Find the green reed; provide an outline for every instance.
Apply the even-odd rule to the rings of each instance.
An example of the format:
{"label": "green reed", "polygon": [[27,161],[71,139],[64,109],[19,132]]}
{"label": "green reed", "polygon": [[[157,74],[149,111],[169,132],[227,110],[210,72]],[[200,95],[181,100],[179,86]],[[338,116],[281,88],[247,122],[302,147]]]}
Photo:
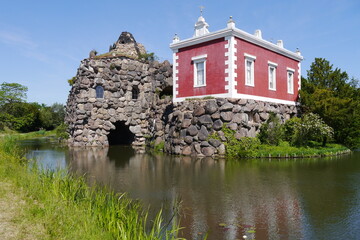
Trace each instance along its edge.
{"label": "green reed", "polygon": [[74,176],[70,174],[65,170],[50,171],[41,169],[34,163],[29,164],[21,155],[21,151],[17,148],[15,138],[7,137],[0,141],[0,180],[5,180],[13,182],[20,189],[26,192],[27,216],[28,220],[41,222],[44,227],[48,239],[123,239],[121,240],[134,239],[138,240],[145,239],[178,239],[177,234],[180,229],[175,217],[169,222],[165,223],[162,217],[162,211],[159,212],[154,219],[149,219],[148,210],[144,210],[140,202],[130,199],[125,193],[119,194],[113,192],[103,187],[97,186],[89,186],[86,182],[85,177]]}

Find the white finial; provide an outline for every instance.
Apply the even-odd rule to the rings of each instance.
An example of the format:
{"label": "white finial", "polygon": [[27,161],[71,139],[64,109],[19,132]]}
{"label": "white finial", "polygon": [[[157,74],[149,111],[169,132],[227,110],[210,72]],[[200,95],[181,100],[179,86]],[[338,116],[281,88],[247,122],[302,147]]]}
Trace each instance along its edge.
{"label": "white finial", "polygon": [[260,29],[259,29],[255,30],[255,31],[254,35],[259,38],[262,38],[262,33]]}
{"label": "white finial", "polygon": [[200,16],[204,15],[203,14],[203,10],[205,7],[204,6],[200,6]]}
{"label": "white finial", "polygon": [[229,28],[233,28],[231,29],[235,28],[235,22],[232,17],[231,15],[230,18],[228,22],[227,23],[227,27]]}
{"label": "white finial", "polygon": [[281,47],[282,49],[284,47],[283,40],[278,40],[277,42],[277,46]]}
{"label": "white finial", "polygon": [[173,38],[173,43],[176,43],[180,41],[180,39],[176,33],[175,36]]}
{"label": "white finial", "polygon": [[202,15],[202,9],[205,8],[201,6],[201,15],[198,19],[198,20],[195,25],[195,29],[194,36],[195,37],[201,36],[206,34],[209,33],[208,27],[210,26],[206,23],[206,22],[203,16]]}
{"label": "white finial", "polygon": [[301,52],[300,52],[299,48],[296,48],[296,53],[300,56],[301,56]]}

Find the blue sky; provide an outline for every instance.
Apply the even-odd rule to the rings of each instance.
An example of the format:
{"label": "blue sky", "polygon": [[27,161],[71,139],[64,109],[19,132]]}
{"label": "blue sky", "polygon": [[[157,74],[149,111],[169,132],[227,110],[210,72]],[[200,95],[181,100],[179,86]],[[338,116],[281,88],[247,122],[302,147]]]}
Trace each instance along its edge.
{"label": "blue sky", "polygon": [[299,48],[305,58],[302,64],[302,74],[305,75],[315,57],[327,58],[335,67],[340,68],[351,76],[360,79],[360,0],[301,0],[281,1],[255,0],[251,1],[237,0],[230,1],[188,0],[175,1],[167,0],[139,1],[91,0],[32,0],[14,0],[8,1],[2,0],[0,10],[0,82],[16,82],[29,87],[28,100],[50,105],[55,102],[65,103],[70,89],[66,81],[75,75],[81,60],[87,57],[91,50],[95,49],[100,53],[107,52],[110,44],[114,43],[122,31],[132,32],[137,41],[143,44],[149,52],[154,52],[162,60],[171,60],[172,55],[169,45],[176,32],[182,39],[192,37],[194,25],[200,13],[199,6],[205,6],[203,15],[210,26],[209,31],[216,31],[225,27],[229,16],[233,16],[237,27],[252,34],[257,29],[261,29],[264,39],[275,42],[279,39],[283,39],[285,48],[294,51]]}

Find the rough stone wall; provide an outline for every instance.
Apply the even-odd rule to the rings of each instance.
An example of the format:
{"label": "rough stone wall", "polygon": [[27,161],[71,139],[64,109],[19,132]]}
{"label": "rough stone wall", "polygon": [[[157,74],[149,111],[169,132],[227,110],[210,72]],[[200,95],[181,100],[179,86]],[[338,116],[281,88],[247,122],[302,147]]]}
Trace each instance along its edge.
{"label": "rough stone wall", "polygon": [[[173,154],[204,156],[222,155],[225,154],[225,147],[223,143],[226,139],[222,130],[225,123],[228,127],[236,132],[235,136],[238,140],[242,137],[255,137],[259,131],[261,124],[267,120],[271,112],[276,113],[281,120],[283,122],[298,114],[298,110],[296,106],[242,99],[231,99],[217,98],[219,99],[189,101],[174,103],[173,112],[168,115],[168,122],[165,122],[165,148],[166,152]],[[209,135],[216,132],[222,138],[221,141],[209,138]]]}
{"label": "rough stone wall", "polygon": [[[226,99],[222,98],[205,100],[191,100],[172,104],[171,96],[162,95],[167,92],[171,95],[172,87],[172,67],[168,61],[161,63],[154,61],[148,62],[139,60],[140,55],[146,52],[144,47],[135,41],[134,37],[128,32],[123,32],[116,43],[110,48],[111,52],[117,52],[122,54],[110,54],[105,57],[93,57],[82,61],[78,69],[76,77],[68,98],[66,120],[70,132],[69,146],[109,146],[109,137],[116,128],[124,127],[132,133],[134,137],[131,145],[143,148],[150,140],[158,144],[165,141],[165,152],[174,154],[205,156],[221,155],[225,154],[225,147],[222,141],[209,139],[209,135],[217,132],[224,142],[224,134],[222,130],[224,124],[236,132],[235,137],[255,137],[261,126],[269,117],[270,112],[275,112],[283,122],[293,116],[298,114],[298,108],[294,106],[242,99]],[[96,86],[103,86],[104,94],[103,98],[97,97]],[[138,94],[134,97],[134,88]]]}
{"label": "rough stone wall", "polygon": [[[105,146],[109,144],[107,137],[111,130],[115,129],[115,123],[122,120],[135,136],[133,146],[141,146],[145,145],[145,137],[149,135],[153,125],[154,120],[149,118],[154,115],[153,108],[157,105],[161,91],[172,84],[172,67],[168,61],[161,63],[155,61],[148,63],[125,57],[115,57],[117,58],[86,59],[82,61],[78,69],[75,82],[72,87],[67,103],[67,114],[65,120],[69,126],[69,131],[70,135],[69,144],[73,146]],[[99,85],[104,88],[104,98],[96,98],[96,92],[95,88]],[[138,99],[133,99],[133,95],[132,91],[135,85],[138,89],[139,93]]]}

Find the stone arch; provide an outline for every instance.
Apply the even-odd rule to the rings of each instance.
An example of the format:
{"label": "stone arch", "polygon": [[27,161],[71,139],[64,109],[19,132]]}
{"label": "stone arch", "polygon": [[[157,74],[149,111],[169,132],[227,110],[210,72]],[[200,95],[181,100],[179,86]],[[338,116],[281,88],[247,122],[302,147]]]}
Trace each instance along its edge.
{"label": "stone arch", "polygon": [[110,145],[129,145],[133,143],[135,139],[135,135],[130,131],[129,126],[128,127],[125,123],[125,121],[119,121],[115,123],[114,124],[115,128],[114,130],[110,130],[110,132],[107,137],[108,137],[109,146]]}

